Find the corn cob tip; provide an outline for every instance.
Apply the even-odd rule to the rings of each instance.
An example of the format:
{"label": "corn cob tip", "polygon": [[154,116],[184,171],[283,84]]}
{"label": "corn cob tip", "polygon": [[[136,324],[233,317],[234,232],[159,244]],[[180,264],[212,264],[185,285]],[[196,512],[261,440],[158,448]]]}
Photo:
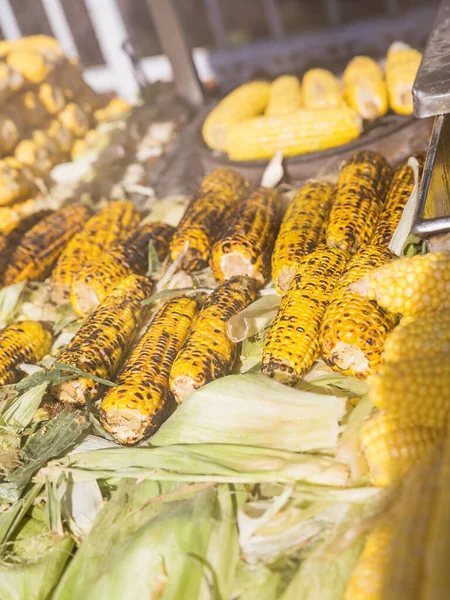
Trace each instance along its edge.
{"label": "corn cob tip", "polygon": [[369,371],[369,361],[362,350],[354,345],[339,341],[335,345],[327,360],[327,364],[334,365],[341,371],[346,371],[351,370],[356,377],[364,378],[366,373]]}
{"label": "corn cob tip", "polygon": [[137,443],[151,434],[157,427],[157,426],[166,420],[170,413],[166,405],[163,411],[154,417],[150,424],[148,415],[143,414],[141,410],[132,408],[116,407],[109,408],[107,412],[101,408],[100,411],[100,421],[105,430],[109,433],[119,442],[125,445],[132,445]]}

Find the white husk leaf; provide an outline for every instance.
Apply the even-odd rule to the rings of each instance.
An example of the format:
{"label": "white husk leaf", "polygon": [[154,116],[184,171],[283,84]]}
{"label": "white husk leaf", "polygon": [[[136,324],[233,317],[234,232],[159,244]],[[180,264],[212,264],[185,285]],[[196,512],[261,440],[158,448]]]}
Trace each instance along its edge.
{"label": "white husk leaf", "polygon": [[263,174],[261,182],[261,187],[270,188],[274,188],[281,180],[284,174],[284,170],[282,165],[283,159],[282,153],[279,151],[277,151],[272,158],[266,167]]}
{"label": "white husk leaf", "polygon": [[414,188],[405,206],[399,223],[392,237],[389,248],[392,252],[398,256],[402,256],[406,241],[411,231],[412,226],[417,208],[418,202],[419,172],[419,165],[417,159],[414,157],[410,157],[407,164],[414,170]]}
{"label": "white husk leaf", "polygon": [[273,289],[273,293],[261,297],[244,309],[235,315],[231,317],[228,323],[228,336],[234,342],[240,342],[249,337],[251,337],[258,333],[275,317],[281,302],[281,298]]}
{"label": "white husk leaf", "polygon": [[21,282],[5,287],[0,290],[0,329],[4,328],[14,320],[16,311],[19,305],[21,297],[27,282],[22,280]]}
{"label": "white husk leaf", "polygon": [[96,516],[104,504],[101,492],[97,482],[93,480],[89,481],[78,482],[68,481],[67,485],[61,500],[61,505],[62,513],[69,524],[71,531],[80,538],[87,537]]}

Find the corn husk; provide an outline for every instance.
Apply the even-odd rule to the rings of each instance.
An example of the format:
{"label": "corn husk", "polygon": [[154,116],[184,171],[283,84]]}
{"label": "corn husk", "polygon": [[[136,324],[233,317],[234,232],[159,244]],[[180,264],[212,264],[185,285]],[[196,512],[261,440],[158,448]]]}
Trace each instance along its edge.
{"label": "corn husk", "polygon": [[274,292],[263,296],[235,315],[231,317],[228,323],[228,336],[234,342],[240,342],[255,335],[268,326],[275,316],[279,308],[281,300],[280,296]]}
{"label": "corn husk", "polygon": [[2,329],[12,322],[16,318],[22,296],[26,285],[26,281],[21,281],[21,282],[5,287],[0,290],[0,329]]}
{"label": "corn husk", "polygon": [[418,204],[419,198],[418,194],[419,182],[419,163],[415,157],[410,157],[407,164],[413,169],[414,175],[414,188],[405,206],[400,220],[389,245],[389,249],[399,257],[403,254],[409,235],[410,237],[411,230]]}

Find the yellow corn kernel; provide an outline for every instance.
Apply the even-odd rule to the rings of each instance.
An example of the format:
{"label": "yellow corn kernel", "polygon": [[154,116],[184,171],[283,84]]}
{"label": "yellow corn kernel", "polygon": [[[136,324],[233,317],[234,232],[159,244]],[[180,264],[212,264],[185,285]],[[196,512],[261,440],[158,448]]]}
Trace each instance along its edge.
{"label": "yellow corn kernel", "polygon": [[0,102],[3,103],[12,95],[20,90],[24,85],[24,78],[22,74],[12,68],[5,62],[0,62]]}
{"label": "yellow corn kernel", "polygon": [[32,128],[36,127],[42,124],[48,116],[45,108],[36,92],[32,90],[28,90],[17,97],[14,104],[16,109],[19,111],[25,125],[26,125]]}
{"label": "yellow corn kernel", "polygon": [[343,75],[343,81],[345,98],[348,104],[359,113],[363,119],[374,120],[386,114],[388,107],[388,103],[387,90],[382,69],[376,61],[366,56],[357,56],[348,63]]}
{"label": "yellow corn kernel", "polygon": [[27,166],[32,169],[37,173],[46,174],[61,160],[61,153],[58,145],[44,130],[35,130],[32,135],[32,139],[26,139],[21,141],[17,146],[15,150],[14,155],[21,164]]}
{"label": "yellow corn kernel", "polygon": [[270,87],[269,100],[265,112],[266,116],[275,116],[287,114],[297,111],[301,106],[302,97],[301,96],[301,88],[300,83],[297,77],[292,75],[285,75],[279,77],[273,81]]}
{"label": "yellow corn kernel", "polygon": [[2,115],[0,118],[0,154],[4,156],[12,152],[12,151],[18,142],[20,138],[21,132],[19,128],[17,123],[13,119],[6,115]]}
{"label": "yellow corn kernel", "polygon": [[89,129],[89,120],[85,112],[80,107],[73,103],[68,103],[65,107],[57,116],[57,119],[76,137],[81,137],[85,135]]}
{"label": "yellow corn kernel", "polygon": [[107,122],[124,116],[128,112],[132,109],[132,105],[123,98],[118,97],[112,99],[104,108],[100,108],[94,111],[94,120],[98,123]]}
{"label": "yellow corn kernel", "polygon": [[33,175],[28,168],[24,167],[15,157],[7,157],[0,160],[0,206],[10,205],[15,202],[23,200],[31,195],[36,189],[33,179]]}
{"label": "yellow corn kernel", "polygon": [[19,223],[21,219],[30,215],[35,211],[36,203],[35,199],[29,199],[22,202],[18,202],[11,206],[0,206],[0,234],[8,233],[12,229]]}
{"label": "yellow corn kernel", "polygon": [[55,141],[58,146],[60,152],[65,155],[71,151],[74,141],[74,136],[72,132],[59,121],[57,119],[53,119],[48,126],[47,133],[50,138]]}
{"label": "yellow corn kernel", "polygon": [[38,89],[38,95],[41,102],[48,114],[54,115],[62,111],[66,103],[64,92],[61,87],[45,82],[40,85]]}
{"label": "yellow corn kernel", "polygon": [[[339,81],[329,70],[315,68],[306,72],[302,81],[302,103],[305,108],[313,110],[338,107],[344,105],[343,90]],[[320,120],[320,114],[316,117]]]}
{"label": "yellow corn kernel", "polygon": [[21,74],[26,81],[33,84],[39,84],[47,79],[47,77],[53,66],[43,55],[32,50],[21,50],[17,49],[8,53],[7,58],[7,64],[17,72]]}
{"label": "yellow corn kernel", "polygon": [[385,69],[390,108],[398,114],[407,115],[412,114],[413,110],[412,87],[414,82],[421,62],[422,56],[420,52],[401,42],[394,42],[388,50]]}

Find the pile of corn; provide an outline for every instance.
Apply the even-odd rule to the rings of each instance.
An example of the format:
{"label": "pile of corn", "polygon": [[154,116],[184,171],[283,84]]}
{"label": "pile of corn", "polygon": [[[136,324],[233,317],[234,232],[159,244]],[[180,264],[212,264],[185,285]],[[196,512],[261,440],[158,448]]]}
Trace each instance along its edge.
{"label": "pile of corn", "polygon": [[376,61],[366,56],[357,56],[349,62],[340,80],[328,70],[315,68],[305,73],[301,82],[293,75],[281,76],[271,83],[256,81],[242,85],[229,94],[213,109],[204,122],[203,137],[207,145],[212,149],[227,153],[231,160],[252,160],[270,158],[278,150],[285,156],[315,152],[347,143],[359,137],[364,119],[372,121],[385,115],[389,109],[400,115],[411,115],[413,110],[411,89],[421,60],[421,53],[400,42],[395,42],[388,50],[384,71]]}

